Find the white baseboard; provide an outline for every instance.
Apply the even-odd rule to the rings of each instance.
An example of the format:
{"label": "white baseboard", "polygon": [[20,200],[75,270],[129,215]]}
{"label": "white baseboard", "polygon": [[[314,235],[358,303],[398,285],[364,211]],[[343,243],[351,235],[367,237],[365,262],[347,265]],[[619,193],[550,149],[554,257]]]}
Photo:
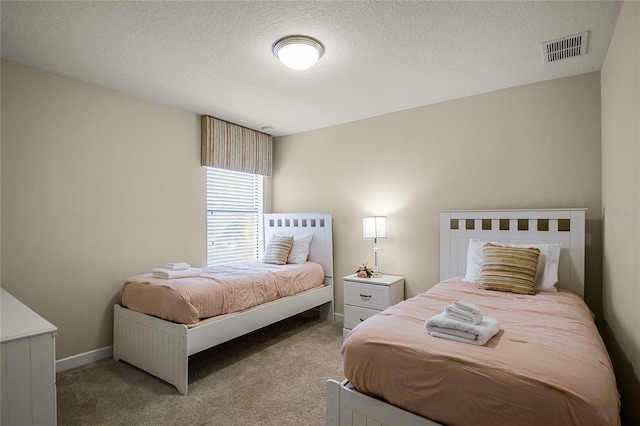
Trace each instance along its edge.
{"label": "white baseboard", "polygon": [[111,358],[113,355],[113,346],[108,346],[102,348],[65,358],[56,361],[56,373],[61,372],[86,365],[90,363],[104,359]]}
{"label": "white baseboard", "polygon": [[344,322],[344,315],[339,313],[334,313],[334,322],[341,323],[343,324]]}

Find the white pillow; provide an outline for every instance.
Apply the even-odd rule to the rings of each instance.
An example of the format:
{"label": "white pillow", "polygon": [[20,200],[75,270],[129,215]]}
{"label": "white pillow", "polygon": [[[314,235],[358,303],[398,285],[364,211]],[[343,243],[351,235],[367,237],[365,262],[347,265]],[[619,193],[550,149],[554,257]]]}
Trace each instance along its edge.
{"label": "white pillow", "polygon": [[[558,282],[558,272],[560,253],[561,249],[560,244],[512,244],[497,242],[491,242],[491,244],[512,247],[534,247],[540,250],[536,275],[536,290],[543,291],[556,292],[555,284]],[[489,241],[485,241],[474,239],[470,239],[468,247],[466,273],[465,277],[462,281],[476,283],[481,276],[483,256],[483,246]]]}
{"label": "white pillow", "polygon": [[463,280],[464,282],[477,283],[481,275],[483,256],[483,246],[488,242],[472,238],[469,242],[467,253],[466,274]]}
{"label": "white pillow", "polygon": [[311,243],[313,239],[313,234],[310,234],[302,236],[294,236],[293,245],[288,257],[287,264],[300,264],[305,263],[308,257]]}

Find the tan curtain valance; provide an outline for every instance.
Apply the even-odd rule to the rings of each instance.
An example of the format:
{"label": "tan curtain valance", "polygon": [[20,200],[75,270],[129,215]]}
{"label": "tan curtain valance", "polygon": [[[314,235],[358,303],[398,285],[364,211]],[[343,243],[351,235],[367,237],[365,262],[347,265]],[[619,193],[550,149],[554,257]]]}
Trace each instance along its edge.
{"label": "tan curtain valance", "polygon": [[208,116],[202,116],[201,148],[201,165],[212,167],[248,173],[258,174],[268,176],[272,176],[272,136],[221,120]]}

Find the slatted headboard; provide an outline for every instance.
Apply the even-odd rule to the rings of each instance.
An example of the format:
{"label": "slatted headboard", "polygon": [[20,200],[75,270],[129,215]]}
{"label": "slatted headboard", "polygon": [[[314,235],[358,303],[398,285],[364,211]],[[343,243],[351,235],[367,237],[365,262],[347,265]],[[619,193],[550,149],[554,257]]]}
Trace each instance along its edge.
{"label": "slatted headboard", "polygon": [[324,270],[325,276],[325,285],[333,285],[333,268],[332,215],[329,213],[271,213],[269,214],[264,214],[264,242],[267,243],[272,234],[278,234],[298,236],[313,234],[314,236],[310,247],[310,251],[308,260],[321,264]]}
{"label": "slatted headboard", "polygon": [[467,248],[470,238],[483,240],[517,244],[532,243],[559,243],[561,247],[558,287],[570,290],[584,298],[585,220],[585,209],[554,209],[552,210],[493,210],[471,211],[445,211],[440,213],[440,279],[442,280],[456,276],[464,276],[466,269]]}

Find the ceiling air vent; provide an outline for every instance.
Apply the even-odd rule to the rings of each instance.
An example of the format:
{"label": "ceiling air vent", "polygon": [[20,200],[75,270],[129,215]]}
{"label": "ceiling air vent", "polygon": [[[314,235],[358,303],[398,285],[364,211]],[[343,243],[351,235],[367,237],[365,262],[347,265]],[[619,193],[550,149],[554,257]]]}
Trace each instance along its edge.
{"label": "ceiling air vent", "polygon": [[585,32],[542,43],[543,54],[545,63],[555,62],[573,57],[586,55],[589,30]]}

